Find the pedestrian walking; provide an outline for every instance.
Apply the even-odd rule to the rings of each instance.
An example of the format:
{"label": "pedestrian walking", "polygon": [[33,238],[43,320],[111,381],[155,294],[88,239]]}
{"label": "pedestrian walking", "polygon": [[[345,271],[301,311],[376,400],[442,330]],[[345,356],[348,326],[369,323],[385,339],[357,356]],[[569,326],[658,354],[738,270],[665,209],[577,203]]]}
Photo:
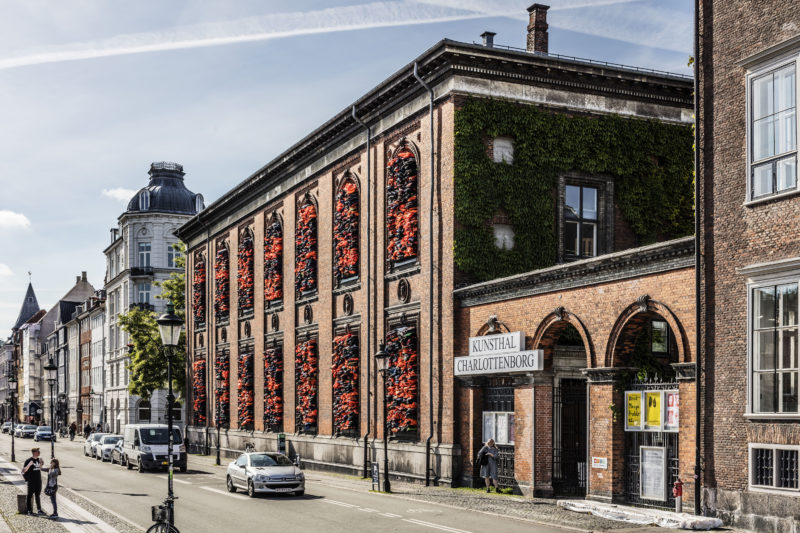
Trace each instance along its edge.
{"label": "pedestrian walking", "polygon": [[77,429],[76,423],[73,421],[69,427],[69,436],[71,441],[74,440],[74,439]]}
{"label": "pedestrian walking", "polygon": [[44,515],[41,505],[40,497],[41,489],[41,473],[43,462],[39,456],[40,452],[39,448],[33,448],[31,451],[32,456],[24,462],[22,473],[27,485],[27,490],[26,509],[28,515],[33,515],[32,501],[35,496],[35,502],[38,509],[38,514]]}
{"label": "pedestrian walking", "polygon": [[50,498],[53,509],[53,513],[49,516],[52,518],[58,518],[58,510],[57,506],[56,495],[58,488],[58,476],[61,474],[60,469],[60,464],[57,458],[52,458],[49,468],[43,469],[48,472],[47,482],[44,491]]}
{"label": "pedestrian walking", "polygon": [[88,422],[87,422],[84,427],[84,437],[87,438],[88,438],[92,430],[92,429]]}
{"label": "pedestrian walking", "polygon": [[496,446],[494,439],[489,439],[479,452],[477,458],[480,465],[480,476],[484,478],[487,489],[486,492],[490,493],[492,482],[494,485],[496,493],[498,489],[497,461],[499,454],[499,450]]}

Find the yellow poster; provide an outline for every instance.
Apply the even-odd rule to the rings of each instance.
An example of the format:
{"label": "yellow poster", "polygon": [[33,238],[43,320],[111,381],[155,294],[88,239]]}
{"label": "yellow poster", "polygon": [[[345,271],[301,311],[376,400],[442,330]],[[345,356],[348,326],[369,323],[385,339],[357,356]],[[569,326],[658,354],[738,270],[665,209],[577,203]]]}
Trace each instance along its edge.
{"label": "yellow poster", "polygon": [[662,417],[661,392],[647,392],[645,397],[646,403],[645,422],[647,428],[660,428]]}
{"label": "yellow poster", "polygon": [[627,392],[627,402],[626,409],[627,413],[626,417],[627,423],[627,427],[631,429],[641,429],[641,413],[642,393],[638,392]]}

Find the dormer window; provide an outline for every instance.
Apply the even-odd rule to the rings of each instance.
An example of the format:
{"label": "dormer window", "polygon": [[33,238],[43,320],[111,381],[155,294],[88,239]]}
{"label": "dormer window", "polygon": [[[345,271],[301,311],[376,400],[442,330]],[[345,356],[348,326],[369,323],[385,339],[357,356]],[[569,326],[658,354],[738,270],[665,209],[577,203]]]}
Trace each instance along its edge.
{"label": "dormer window", "polygon": [[146,190],[140,192],[139,197],[139,207],[140,211],[144,211],[149,210],[150,204],[150,192]]}
{"label": "dormer window", "polygon": [[493,159],[495,163],[500,163],[513,164],[514,150],[513,140],[509,137],[496,137],[493,141],[492,151],[493,153]]}
{"label": "dormer window", "polygon": [[196,196],[195,194],[195,211],[198,212],[202,211],[205,207],[204,203],[204,199],[202,195],[201,194],[197,194]]}

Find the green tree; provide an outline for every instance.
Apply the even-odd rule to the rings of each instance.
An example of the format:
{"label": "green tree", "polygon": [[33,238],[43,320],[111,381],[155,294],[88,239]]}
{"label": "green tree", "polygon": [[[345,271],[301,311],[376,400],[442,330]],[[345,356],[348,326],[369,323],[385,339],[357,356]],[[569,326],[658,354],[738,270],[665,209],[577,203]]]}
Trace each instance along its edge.
{"label": "green tree", "polygon": [[[129,392],[146,399],[150,398],[154,390],[166,388],[167,380],[167,362],[166,353],[162,345],[156,321],[157,315],[152,311],[135,308],[126,313],[119,315],[119,320],[123,328],[129,335],[133,347],[128,368],[130,373]],[[180,253],[175,262],[180,271],[170,274],[169,278],[162,282],[153,282],[156,286],[161,288],[161,294],[155,298],[171,301],[175,309],[175,314],[185,321],[185,245],[180,243],[172,246]],[[186,345],[185,334],[182,334],[179,346],[172,351],[173,388],[177,399],[185,397],[186,383],[184,372],[186,361]]]}

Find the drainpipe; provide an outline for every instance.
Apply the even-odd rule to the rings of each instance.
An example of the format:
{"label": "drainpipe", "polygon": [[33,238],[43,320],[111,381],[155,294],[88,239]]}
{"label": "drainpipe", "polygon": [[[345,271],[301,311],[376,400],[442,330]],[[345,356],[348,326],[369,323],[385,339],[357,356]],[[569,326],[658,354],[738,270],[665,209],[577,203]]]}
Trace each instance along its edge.
{"label": "drainpipe", "polygon": [[414,77],[429,93],[430,150],[430,168],[429,219],[428,234],[430,239],[429,246],[429,306],[428,333],[429,355],[429,367],[428,371],[429,385],[428,393],[429,399],[429,423],[430,433],[426,441],[426,486],[430,486],[431,456],[431,441],[434,432],[433,411],[433,353],[434,331],[434,236],[433,230],[435,181],[434,176],[434,116],[434,92],[421,78],[418,71],[418,63],[415,61],[413,71]]}
{"label": "drainpipe", "polygon": [[369,478],[369,456],[368,439],[371,432],[371,416],[370,407],[371,385],[370,361],[372,357],[372,335],[371,312],[371,293],[372,277],[371,266],[372,262],[371,247],[371,205],[372,201],[371,194],[371,128],[356,116],[356,106],[352,105],[352,118],[365,129],[367,136],[366,141],[367,163],[366,182],[367,216],[366,226],[367,232],[367,251],[366,255],[367,261],[366,298],[367,351],[366,365],[367,375],[367,396],[366,400],[367,416],[367,427],[364,435],[363,478]]}
{"label": "drainpipe", "polygon": [[694,471],[695,481],[694,500],[695,514],[701,514],[701,413],[701,333],[700,329],[701,319],[701,298],[700,294],[701,284],[700,212],[701,208],[700,195],[700,138],[699,131],[700,127],[699,118],[699,66],[700,62],[699,21],[700,0],[695,0],[694,5],[694,135],[695,150],[694,159],[695,183],[695,251],[694,255],[695,263],[695,357],[696,361],[695,382],[695,441],[695,466]]}

